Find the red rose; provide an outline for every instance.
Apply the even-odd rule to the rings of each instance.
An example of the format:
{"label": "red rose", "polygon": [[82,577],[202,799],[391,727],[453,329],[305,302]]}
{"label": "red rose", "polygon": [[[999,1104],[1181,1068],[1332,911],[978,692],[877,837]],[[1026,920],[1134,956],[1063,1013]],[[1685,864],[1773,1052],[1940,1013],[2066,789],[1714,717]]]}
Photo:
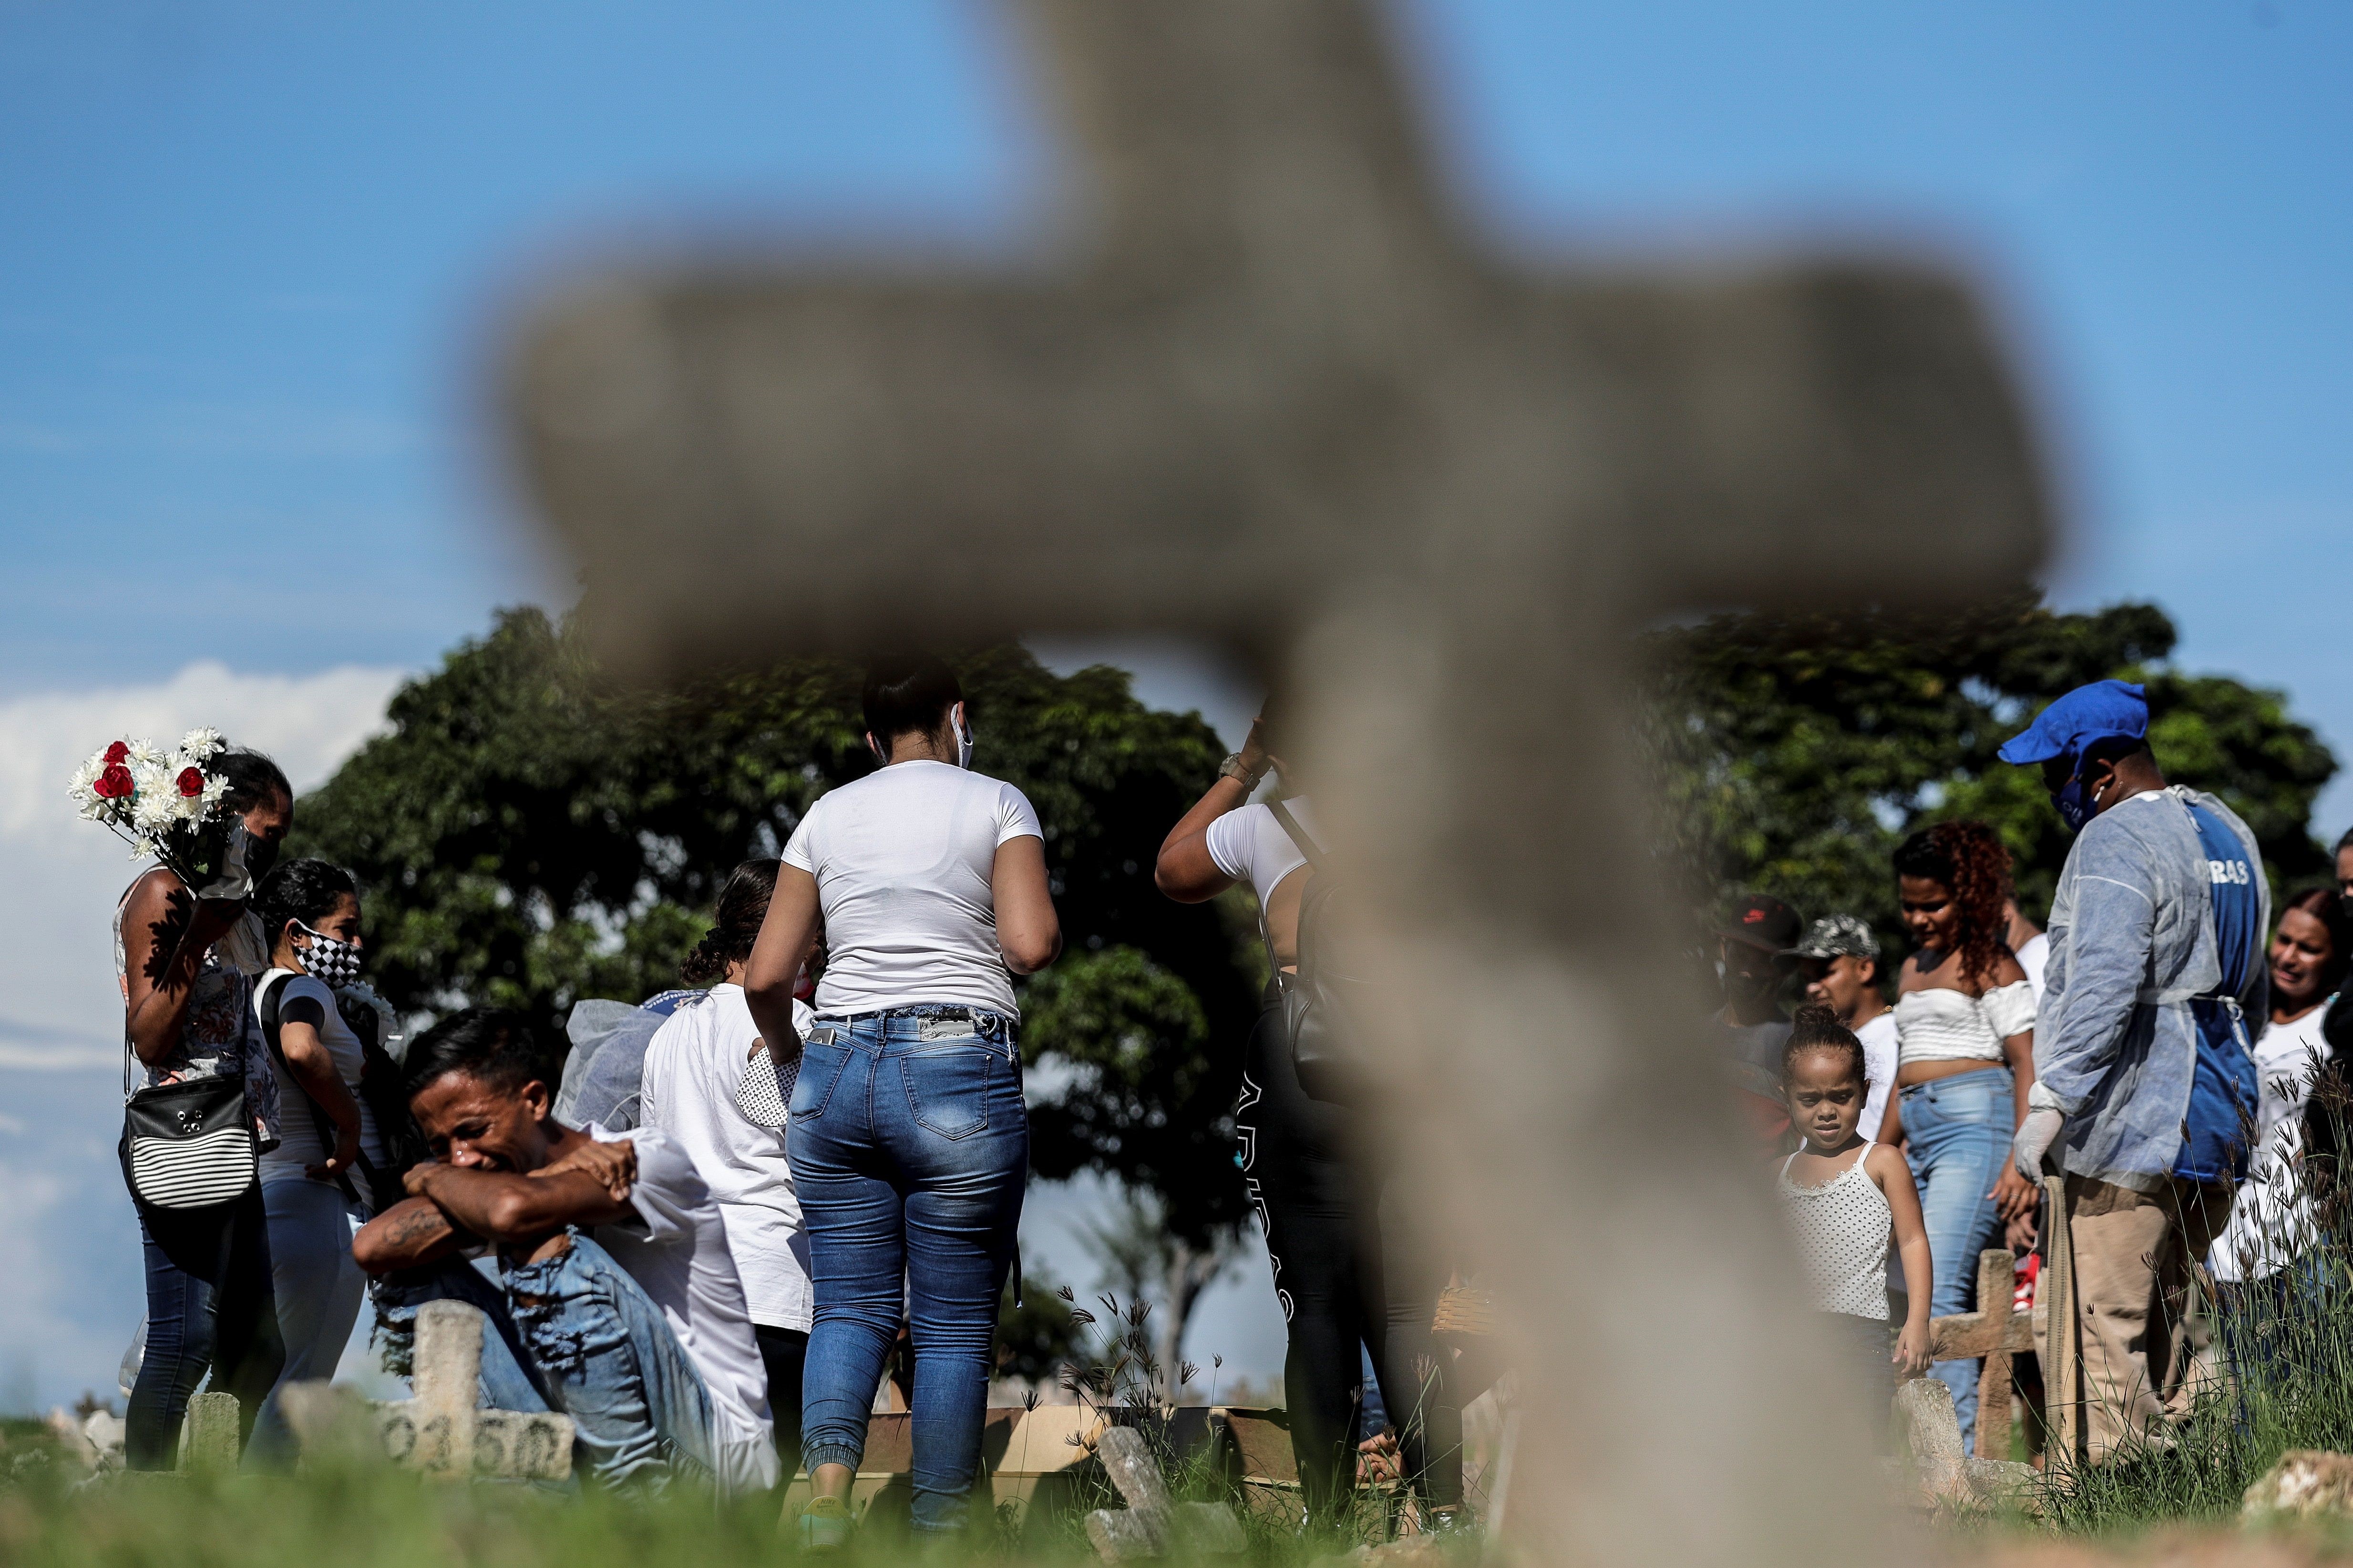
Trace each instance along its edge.
{"label": "red rose", "polygon": [[108,799],[128,798],[135,793],[135,784],[130,771],[119,763],[105,768],[94,783],[93,788],[99,796]]}
{"label": "red rose", "polygon": [[194,797],[201,795],[205,786],[205,776],[199,769],[192,766],[182,770],[175,780],[180,795],[185,797]]}
{"label": "red rose", "polygon": [[103,755],[102,762],[108,767],[119,767],[128,760],[129,749],[126,742],[119,741],[110,745]]}

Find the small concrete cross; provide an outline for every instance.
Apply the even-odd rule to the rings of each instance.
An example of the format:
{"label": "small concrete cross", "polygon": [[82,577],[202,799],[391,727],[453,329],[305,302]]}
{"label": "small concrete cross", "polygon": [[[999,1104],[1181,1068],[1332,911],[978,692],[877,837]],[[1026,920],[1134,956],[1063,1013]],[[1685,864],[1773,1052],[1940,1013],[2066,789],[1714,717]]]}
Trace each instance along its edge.
{"label": "small concrete cross", "polygon": [[1526,1397],[1527,1530],[1567,1556],[1750,1564],[1820,1551],[1811,1521],[1841,1517],[1840,1438],[1785,1366],[1790,1272],[1687,992],[1638,792],[1628,634],[1670,608],[1939,603],[2013,587],[2041,556],[2045,521],[2035,458],[1991,336],[1962,286],[1926,266],[1848,258],[1750,270],[1531,272],[1483,255],[1435,184],[1372,7],[1359,0],[1026,0],[1010,7],[1050,62],[1042,80],[1070,131],[1073,191],[1035,253],[995,268],[716,265],[607,277],[563,293],[529,321],[508,373],[514,433],[538,499],[585,571],[595,633],[616,667],[660,677],[807,650],[958,643],[1026,633],[1183,632],[1240,652],[1293,693],[1293,756],[1350,875],[1382,912],[1372,971],[1398,981],[1365,1037],[1415,1120],[1392,1143],[1401,1212],[1492,1273]]}
{"label": "small concrete cross", "polygon": [[1931,1323],[1931,1356],[1936,1360],[1984,1358],[1979,1383],[1974,1455],[1980,1458],[2007,1458],[2011,1422],[2012,1356],[2035,1348],[2031,1313],[2014,1310],[2015,1256],[2007,1249],[1989,1249],[1980,1253],[1976,1311],[1935,1319]]}
{"label": "small concrete cross", "polygon": [[574,1427],[568,1416],[480,1408],[480,1372],[486,1320],[479,1310],[463,1302],[433,1300],[417,1310],[412,1363],[413,1400],[375,1405],[385,1451],[395,1460],[442,1479],[482,1478],[560,1480],[571,1474]]}

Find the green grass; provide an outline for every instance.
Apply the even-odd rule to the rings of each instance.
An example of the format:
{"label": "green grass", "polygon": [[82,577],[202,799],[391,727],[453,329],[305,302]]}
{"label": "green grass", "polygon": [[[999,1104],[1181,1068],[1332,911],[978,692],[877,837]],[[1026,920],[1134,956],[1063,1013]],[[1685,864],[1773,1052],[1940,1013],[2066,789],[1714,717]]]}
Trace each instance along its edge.
{"label": "green grass", "polygon": [[[90,1485],[37,1423],[11,1424],[0,1457],[0,1563],[17,1568],[309,1568],[325,1562],[338,1568],[739,1568],[792,1559],[798,1554],[776,1501],[766,1498],[718,1504],[705,1492],[683,1489],[655,1499],[508,1484],[439,1485],[384,1463],[314,1469],[296,1476],[108,1476]],[[976,1510],[973,1531],[952,1558],[979,1562],[1082,1565],[1096,1561],[1082,1525],[1087,1508],[1122,1506],[1099,1476],[1058,1508],[1025,1519],[1012,1507]],[[1369,1498],[1349,1526],[1301,1534],[1288,1517],[1291,1502],[1256,1510],[1237,1499],[1253,1568],[1297,1568],[1378,1537],[1379,1504]],[[913,1554],[898,1510],[884,1506],[834,1564],[905,1564]],[[1229,1492],[1202,1459],[1172,1465],[1169,1481],[1179,1497],[1228,1499]]]}
{"label": "green grass", "polygon": [[[79,1492],[70,1488],[79,1471],[63,1467],[0,1482],[0,1562],[16,1568],[312,1568],[324,1562],[346,1568],[750,1568],[797,1555],[776,1503],[765,1499],[716,1506],[708,1495],[685,1492],[647,1500],[587,1490],[571,1495],[514,1485],[436,1485],[386,1466],[292,1477],[117,1477]],[[958,1557],[970,1561],[1082,1564],[1095,1561],[1077,1514],[1021,1527],[1007,1509],[995,1520],[982,1514]],[[1244,1510],[1250,1564],[1292,1565],[1345,1551],[1357,1542],[1339,1531],[1303,1537]],[[905,1564],[913,1554],[904,1535],[886,1526],[863,1531],[836,1564]]]}

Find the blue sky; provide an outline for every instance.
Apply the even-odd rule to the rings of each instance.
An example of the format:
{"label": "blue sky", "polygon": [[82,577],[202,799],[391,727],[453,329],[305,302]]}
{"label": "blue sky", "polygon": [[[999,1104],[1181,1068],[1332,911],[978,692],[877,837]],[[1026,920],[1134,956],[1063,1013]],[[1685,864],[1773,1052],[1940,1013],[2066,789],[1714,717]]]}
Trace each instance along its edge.
{"label": "blue sky", "polygon": [[[0,5],[0,692],[163,677],[199,651],[187,612],[203,607],[202,649],[256,670],[426,662],[499,602],[562,591],[522,538],[477,416],[500,308],[522,279],[609,247],[675,247],[713,231],[888,242],[983,236],[1015,225],[1050,172],[1050,142],[1027,108],[1022,59],[988,6],[937,0],[768,5]],[[2353,11],[2318,0],[2155,7],[2126,3],[1589,6],[1512,0],[1414,0],[1393,9],[1465,202],[1499,240],[1540,256],[1581,247],[1785,246],[1822,226],[1960,255],[1999,300],[2051,437],[2075,536],[2055,585],[2070,603],[2153,594],[2182,617],[2186,659],[2283,683],[2353,743],[2344,658],[2294,646],[2348,547],[2353,376],[2353,98],[2343,91]]]}
{"label": "blue sky", "polygon": [[[34,1386],[45,1399],[103,1380],[136,1269],[108,1187],[105,1074],[90,1067],[111,1028],[102,931],[116,873],[49,858],[47,752],[107,715],[362,709],[509,602],[568,596],[514,504],[482,415],[501,321],[530,281],[607,254],[730,244],[987,247],[1018,228],[1052,176],[1051,131],[1030,112],[1024,59],[992,8],[946,0],[734,5],[0,4],[0,868],[80,901],[0,963],[0,1165],[55,1180],[0,1223],[0,1239],[91,1260],[47,1282],[29,1317],[0,1301],[0,1384],[41,1344]],[[1609,7],[1549,0],[1405,0],[1391,10],[1454,188],[1494,245],[1542,265],[1588,253],[1790,252],[1816,236],[1956,258],[1994,301],[2047,443],[2069,532],[2051,586],[2071,606],[2153,596],[2184,628],[2180,662],[2291,689],[2296,709],[2353,758],[2353,641],[2332,635],[2338,578],[2353,562],[2352,9],[2333,0],[1738,5],[1672,0]],[[1184,703],[1221,698],[1198,667],[1151,653],[1147,690]],[[281,742],[320,771],[373,720],[362,710]],[[2315,826],[2331,836],[2353,817],[2353,779],[2331,790]]]}

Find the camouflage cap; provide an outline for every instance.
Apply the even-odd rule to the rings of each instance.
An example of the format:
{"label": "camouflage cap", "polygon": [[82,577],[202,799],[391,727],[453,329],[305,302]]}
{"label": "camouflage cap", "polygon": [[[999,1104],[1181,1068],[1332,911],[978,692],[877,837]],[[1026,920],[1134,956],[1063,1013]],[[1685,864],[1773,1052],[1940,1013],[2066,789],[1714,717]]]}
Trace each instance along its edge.
{"label": "camouflage cap", "polygon": [[1851,955],[1878,959],[1881,946],[1866,923],[1857,917],[1846,914],[1834,914],[1816,921],[1798,944],[1788,951],[1788,956],[1810,959],[1825,959],[1840,955]]}

